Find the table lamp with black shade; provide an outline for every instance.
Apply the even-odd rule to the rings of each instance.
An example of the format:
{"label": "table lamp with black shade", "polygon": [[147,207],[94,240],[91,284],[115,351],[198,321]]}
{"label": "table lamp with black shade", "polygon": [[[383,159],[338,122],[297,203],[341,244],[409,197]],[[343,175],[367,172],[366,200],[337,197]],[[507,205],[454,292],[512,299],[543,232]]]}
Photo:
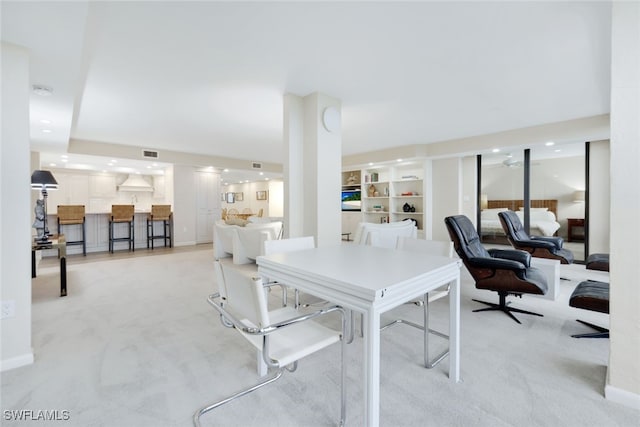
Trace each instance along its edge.
{"label": "table lamp with black shade", "polygon": [[58,189],[58,184],[51,172],[44,170],[35,170],[31,177],[31,188],[35,190],[41,190],[43,198],[38,200],[35,209],[35,220],[33,226],[38,231],[38,235],[36,238],[36,243],[41,244],[45,244],[50,243],[49,238],[51,236],[47,224],[47,191],[51,189]]}

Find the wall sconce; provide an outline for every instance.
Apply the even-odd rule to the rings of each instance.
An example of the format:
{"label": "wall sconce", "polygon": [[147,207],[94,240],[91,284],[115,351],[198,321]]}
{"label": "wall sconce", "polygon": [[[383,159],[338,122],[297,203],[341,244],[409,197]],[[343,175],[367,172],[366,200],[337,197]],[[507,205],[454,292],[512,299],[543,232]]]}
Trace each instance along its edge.
{"label": "wall sconce", "polygon": [[48,239],[51,234],[50,233],[47,224],[47,190],[58,189],[58,184],[50,171],[40,170],[35,170],[31,177],[31,188],[34,190],[41,190],[43,198],[37,201],[35,209],[35,220],[32,226],[34,228],[38,231],[38,235],[35,241],[39,244],[46,244],[51,242]]}
{"label": "wall sconce", "polygon": [[581,190],[580,190],[573,192],[573,201],[576,202],[584,202],[585,200],[585,191]]}

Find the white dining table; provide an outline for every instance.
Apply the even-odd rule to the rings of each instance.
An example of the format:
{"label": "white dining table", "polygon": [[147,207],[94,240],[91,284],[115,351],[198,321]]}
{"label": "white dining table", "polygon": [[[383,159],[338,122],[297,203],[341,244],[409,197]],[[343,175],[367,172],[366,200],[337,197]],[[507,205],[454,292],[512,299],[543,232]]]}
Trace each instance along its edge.
{"label": "white dining table", "polygon": [[458,259],[362,245],[348,245],[344,244],[257,257],[258,274],[363,314],[364,362],[363,388],[365,397],[364,426],[379,426],[380,394],[380,317],[383,313],[450,282],[449,309],[450,314],[449,331],[449,378],[456,383],[460,380],[459,344],[460,338],[460,273],[461,263]]}

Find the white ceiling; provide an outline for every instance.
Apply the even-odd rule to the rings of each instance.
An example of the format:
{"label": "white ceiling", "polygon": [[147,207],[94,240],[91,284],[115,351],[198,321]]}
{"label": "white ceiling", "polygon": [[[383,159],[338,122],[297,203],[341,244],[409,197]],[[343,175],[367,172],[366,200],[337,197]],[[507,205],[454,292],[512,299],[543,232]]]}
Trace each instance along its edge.
{"label": "white ceiling", "polygon": [[397,146],[429,143],[609,113],[611,4],[607,2],[291,2],[20,2],[2,1],[2,40],[27,47],[31,53],[31,83],[50,86],[54,93],[47,98],[31,94],[31,130],[33,149],[58,155],[66,151],[69,138],[269,162],[282,163],[283,94],[292,93],[303,96],[318,91],[342,99],[342,154],[347,155]]}

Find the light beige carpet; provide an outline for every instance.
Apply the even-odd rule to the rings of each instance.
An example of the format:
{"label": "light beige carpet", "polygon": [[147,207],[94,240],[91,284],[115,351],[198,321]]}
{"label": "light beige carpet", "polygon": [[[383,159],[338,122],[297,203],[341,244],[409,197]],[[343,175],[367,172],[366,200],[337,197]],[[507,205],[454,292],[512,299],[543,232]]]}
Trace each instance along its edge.
{"label": "light beige carpet", "polygon": [[[222,326],[215,312],[204,302],[207,295],[216,289],[211,249],[169,254],[68,264],[69,297],[58,298],[58,272],[55,264],[40,269],[38,278],[33,280],[33,342],[35,364],[2,373],[1,410],[69,410],[69,421],[12,422],[3,417],[2,426],[190,426],[193,412],[201,406],[255,382],[255,353],[240,335]],[[589,331],[574,320],[578,317],[606,324],[606,315],[582,312],[567,306],[568,295],[585,273],[583,265],[562,273],[576,280],[562,283],[561,298],[555,302],[532,297],[512,298],[515,305],[543,313],[543,318],[519,315],[523,325],[519,325],[500,312],[471,313],[478,305],[470,297],[496,301],[495,293],[475,290],[467,277],[463,285],[461,370],[463,383],[451,384],[447,376],[448,359],[430,371],[421,367],[421,334],[415,329],[400,325],[383,332],[381,382],[381,426],[638,426],[640,412],[606,401],[603,396],[609,340],[576,340],[569,334]],[[339,349],[338,345],[301,362],[298,371],[255,393],[202,417],[203,425],[246,426],[333,426],[339,418]],[[362,426],[361,364],[362,342],[358,337],[348,350],[348,426]],[[432,323],[436,328],[447,329],[447,299],[432,304]],[[404,305],[394,313],[420,322],[421,314],[418,306]],[[432,345],[442,348],[446,342],[435,337]]]}

